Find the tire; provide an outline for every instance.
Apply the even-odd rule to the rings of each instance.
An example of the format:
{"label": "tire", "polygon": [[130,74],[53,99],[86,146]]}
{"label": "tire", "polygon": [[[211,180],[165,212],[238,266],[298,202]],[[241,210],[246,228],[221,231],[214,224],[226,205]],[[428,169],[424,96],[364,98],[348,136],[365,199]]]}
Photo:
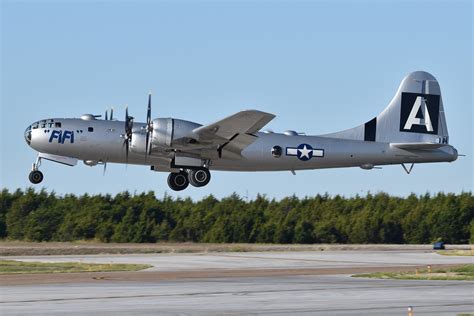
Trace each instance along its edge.
{"label": "tire", "polygon": [[189,184],[188,175],[185,171],[182,171],[178,173],[170,173],[167,181],[170,188],[175,191],[181,191],[187,188]]}
{"label": "tire", "polygon": [[189,172],[189,180],[190,184],[196,187],[202,187],[206,185],[210,182],[211,178],[211,174],[209,170],[205,168],[200,168],[202,169],[194,169]]}
{"label": "tire", "polygon": [[34,184],[38,184],[42,182],[44,177],[41,171],[37,170],[30,172],[29,177],[30,182]]}

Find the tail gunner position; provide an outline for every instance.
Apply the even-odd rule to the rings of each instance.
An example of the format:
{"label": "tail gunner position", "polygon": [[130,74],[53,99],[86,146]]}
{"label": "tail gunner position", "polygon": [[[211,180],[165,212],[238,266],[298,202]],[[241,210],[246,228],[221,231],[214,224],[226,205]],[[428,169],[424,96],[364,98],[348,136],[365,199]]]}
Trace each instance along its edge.
{"label": "tail gunner position", "polygon": [[81,159],[88,166],[111,163],[124,163],[150,166],[153,171],[169,172],[168,183],[171,189],[178,191],[185,189],[189,184],[199,188],[208,184],[211,178],[210,170],[245,171],[289,171],[326,168],[357,167],[368,169],[383,165],[401,164],[408,174],[415,163],[452,162],[458,158],[457,150],[449,144],[448,133],[439,83],[433,76],[425,72],[417,71],[405,77],[393,99],[382,113],[357,127],[339,132],[317,136],[306,136],[293,131],[287,131],[281,134],[269,131],[259,132],[275,115],[255,110],[242,111],[211,124],[205,125],[174,118],[151,118],[151,96],[149,96],[146,122],[137,122],[126,112],[124,121],[115,120],[112,112],[103,119],[91,114],[83,115],[79,118],[47,119],[33,123],[25,130],[25,139],[28,145],[39,153],[29,176],[31,182],[38,185],[44,178],[39,168],[43,159],[73,166]]}

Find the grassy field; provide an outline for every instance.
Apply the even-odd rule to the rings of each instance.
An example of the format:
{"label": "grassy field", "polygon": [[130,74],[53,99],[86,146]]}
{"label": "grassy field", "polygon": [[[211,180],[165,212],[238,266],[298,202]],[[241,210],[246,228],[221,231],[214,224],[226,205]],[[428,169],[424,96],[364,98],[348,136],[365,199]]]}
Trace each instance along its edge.
{"label": "grassy field", "polygon": [[474,281],[474,264],[465,265],[448,269],[435,269],[430,272],[426,269],[415,272],[406,272],[384,273],[377,273],[363,274],[353,275],[353,277],[380,278],[378,279],[392,279],[415,280],[455,280]]}
{"label": "grassy field", "polygon": [[64,273],[87,272],[102,272],[125,271],[139,271],[151,267],[150,265],[140,264],[100,264],[78,263],[54,263],[32,262],[26,262],[11,260],[0,260],[0,274],[21,274],[44,273]]}

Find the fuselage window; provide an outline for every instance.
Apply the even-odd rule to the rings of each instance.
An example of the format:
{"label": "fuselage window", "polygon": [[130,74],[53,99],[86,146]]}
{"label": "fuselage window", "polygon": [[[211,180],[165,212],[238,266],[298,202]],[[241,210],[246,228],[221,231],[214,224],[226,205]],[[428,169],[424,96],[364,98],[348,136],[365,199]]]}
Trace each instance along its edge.
{"label": "fuselage window", "polygon": [[272,149],[272,156],[276,158],[277,158],[281,157],[283,149],[279,146],[274,146]]}
{"label": "fuselage window", "polygon": [[55,125],[56,128],[61,128],[61,122],[56,122]]}
{"label": "fuselage window", "polygon": [[93,127],[88,127],[88,132],[93,132]]}

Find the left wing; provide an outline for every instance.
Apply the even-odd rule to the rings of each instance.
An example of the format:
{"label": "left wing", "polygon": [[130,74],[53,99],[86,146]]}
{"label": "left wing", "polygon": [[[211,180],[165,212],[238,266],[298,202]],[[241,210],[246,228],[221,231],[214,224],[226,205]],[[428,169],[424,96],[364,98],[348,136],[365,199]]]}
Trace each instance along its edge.
{"label": "left wing", "polygon": [[275,115],[257,110],[245,110],[237,113],[211,124],[199,127],[193,130],[193,134],[198,135],[198,141],[204,143],[209,143],[217,145],[219,157],[222,157],[224,151],[231,156],[236,158],[240,156],[241,151],[246,147],[255,141],[256,137],[254,134],[258,131],[275,117]]}

